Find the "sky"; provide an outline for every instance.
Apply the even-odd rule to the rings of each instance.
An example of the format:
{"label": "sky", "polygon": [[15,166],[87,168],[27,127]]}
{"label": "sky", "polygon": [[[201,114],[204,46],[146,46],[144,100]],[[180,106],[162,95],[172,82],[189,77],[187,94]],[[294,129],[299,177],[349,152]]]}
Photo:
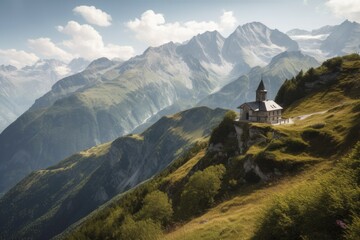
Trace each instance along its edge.
{"label": "sky", "polygon": [[0,0],[0,64],[9,64],[19,67],[30,65],[41,59],[56,59],[67,62],[74,58],[81,57],[90,60],[105,56],[111,59],[115,58],[126,60],[135,55],[140,54],[149,46],[158,46],[170,41],[181,43],[200,33],[216,30],[226,37],[240,25],[250,22],[261,22],[272,29],[278,29],[284,32],[296,28],[308,30],[316,29],[326,25],[336,25],[346,20],[360,22],[360,0],[191,0],[46,0]]}

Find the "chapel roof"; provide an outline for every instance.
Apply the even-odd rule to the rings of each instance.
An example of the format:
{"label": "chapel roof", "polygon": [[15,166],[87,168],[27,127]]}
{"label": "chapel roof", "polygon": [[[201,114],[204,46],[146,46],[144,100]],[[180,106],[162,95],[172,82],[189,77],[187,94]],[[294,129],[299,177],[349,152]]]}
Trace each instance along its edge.
{"label": "chapel roof", "polygon": [[244,105],[247,105],[251,110],[256,111],[272,111],[284,109],[274,101],[272,100],[267,100],[265,101],[261,101],[247,102],[239,106],[238,108],[243,108]]}

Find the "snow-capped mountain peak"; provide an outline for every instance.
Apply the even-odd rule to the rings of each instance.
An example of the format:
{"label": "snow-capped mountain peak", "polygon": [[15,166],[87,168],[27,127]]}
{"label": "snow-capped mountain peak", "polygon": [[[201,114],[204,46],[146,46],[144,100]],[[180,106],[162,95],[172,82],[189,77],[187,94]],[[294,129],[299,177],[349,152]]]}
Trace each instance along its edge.
{"label": "snow-capped mountain peak", "polygon": [[282,52],[287,50],[291,51],[298,50],[298,44],[292,40],[285,34],[277,30],[270,29],[263,24],[258,22],[253,22],[238,27],[224,42],[223,55],[228,61],[235,62],[247,65],[250,67],[259,66],[264,66],[270,61],[272,57]]}

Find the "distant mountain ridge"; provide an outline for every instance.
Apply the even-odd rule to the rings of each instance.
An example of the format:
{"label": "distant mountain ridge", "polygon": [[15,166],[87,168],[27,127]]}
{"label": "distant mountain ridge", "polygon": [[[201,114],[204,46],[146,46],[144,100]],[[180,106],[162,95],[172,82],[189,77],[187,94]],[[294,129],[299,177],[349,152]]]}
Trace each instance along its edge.
{"label": "distant mountain ridge", "polygon": [[324,40],[321,46],[322,50],[328,53],[328,56],[341,55],[351,53],[355,53],[360,51],[360,24],[356,22],[345,21],[341,24],[335,27],[328,37]]}
{"label": "distant mountain ridge", "polygon": [[320,65],[315,58],[305,55],[299,51],[295,51],[291,52],[285,52],[273,57],[270,63],[264,67],[255,67],[251,69],[249,73],[242,76],[221,88],[220,90],[207,96],[198,103],[199,106],[207,106],[213,108],[220,107],[235,110],[242,103],[248,101],[253,101],[255,98],[255,92],[253,91],[259,83],[260,79],[263,79],[267,90],[269,99],[274,99],[280,87],[286,79],[289,79],[295,76],[301,71],[305,71],[312,67],[316,67]]}
{"label": "distant mountain ridge", "polygon": [[338,25],[334,26],[326,26],[310,31],[299,29],[294,29],[287,32],[287,33],[293,40],[297,41],[299,45],[301,50],[305,53],[314,57],[321,61],[331,57],[346,55],[344,54],[356,53],[360,51],[360,24],[356,22],[351,22],[347,20],[342,23]]}
{"label": "distant mountain ridge", "polygon": [[122,63],[114,62],[104,59],[96,61],[83,72],[63,79],[53,86],[52,90],[36,101],[32,108],[21,116],[0,134],[0,192],[4,191],[10,187],[31,171],[49,166],[74,153],[98,144],[109,141],[132,131],[156,116],[160,117],[164,113],[169,114],[192,106],[212,92],[235,79],[249,70],[251,66],[268,64],[273,56],[287,50],[298,50],[298,45],[285,34],[276,30],[272,30],[260,23],[251,23],[238,27],[235,32],[225,39],[217,32],[200,34],[182,45],[171,42],[156,48],[149,48],[142,54]]}
{"label": "distant mountain ridge", "polygon": [[[259,66],[264,66],[270,61],[273,56],[285,51],[297,51],[299,48],[298,44],[290,39],[287,35],[277,30],[271,30],[265,27],[262,23],[254,22],[255,23],[246,24],[237,28],[225,41],[223,53],[228,60],[237,62],[239,61],[238,56],[243,56],[246,61],[242,62],[250,67]],[[251,48],[256,45],[255,49]]]}
{"label": "distant mountain ridge", "polygon": [[38,98],[50,90],[52,85],[58,80],[65,76],[73,74],[83,70],[87,65],[89,61],[80,58],[76,59],[73,59],[69,64],[53,59],[40,60],[33,65],[18,69],[15,67],[10,65],[6,66],[2,65],[0,67],[0,133],[12,122],[29,108],[34,102]]}

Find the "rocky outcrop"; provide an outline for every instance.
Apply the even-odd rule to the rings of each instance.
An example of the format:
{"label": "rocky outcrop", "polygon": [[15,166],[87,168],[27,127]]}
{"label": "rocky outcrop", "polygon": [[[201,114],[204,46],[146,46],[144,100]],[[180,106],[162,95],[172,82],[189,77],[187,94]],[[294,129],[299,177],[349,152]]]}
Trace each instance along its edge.
{"label": "rocky outcrop", "polygon": [[[240,182],[249,182],[251,183],[261,181],[268,181],[282,174],[277,167],[261,167],[267,165],[263,162],[270,162],[266,155],[257,154],[259,155],[248,154],[248,151],[252,146],[257,145],[263,146],[267,145],[270,141],[282,138],[284,135],[276,131],[269,126],[263,126],[259,127],[250,123],[235,121],[232,125],[232,130],[228,132],[226,137],[220,142],[210,142],[207,151],[208,157],[212,164],[223,163],[232,167],[234,167],[232,157],[241,157],[242,159],[240,168],[236,171],[244,173],[239,175],[241,179],[236,179]],[[200,163],[200,165],[204,165],[204,163]],[[234,150],[234,145],[236,146]]]}

